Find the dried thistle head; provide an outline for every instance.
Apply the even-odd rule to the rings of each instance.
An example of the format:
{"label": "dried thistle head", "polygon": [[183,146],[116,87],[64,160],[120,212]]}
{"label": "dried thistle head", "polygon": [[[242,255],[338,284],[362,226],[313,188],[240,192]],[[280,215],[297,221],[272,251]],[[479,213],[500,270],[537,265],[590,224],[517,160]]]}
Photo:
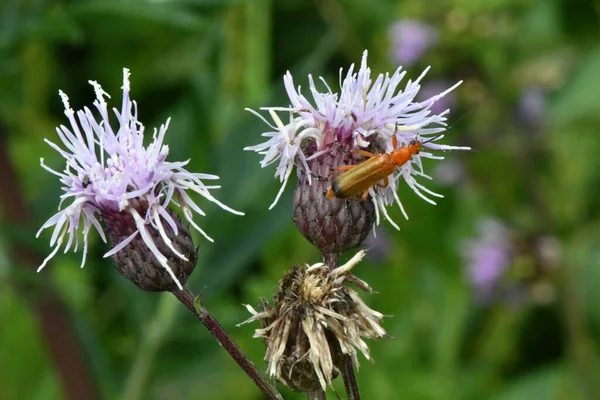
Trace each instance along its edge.
{"label": "dried thistle head", "polygon": [[347,286],[346,282],[351,282],[360,288],[371,293],[372,289],[367,283],[352,275],[352,270],[364,257],[366,251],[362,250],[345,264],[332,270],[322,263],[294,267],[282,278],[273,306],[263,299],[263,311],[258,312],[249,305],[245,306],[254,315],[243,323],[257,321],[261,322],[261,328],[256,329],[254,337],[264,337],[267,347],[265,359],[268,363],[268,373],[294,390],[307,392],[320,388],[325,389],[337,375],[342,366],[344,354],[350,356],[354,364],[358,367],[358,350],[371,362],[370,352],[363,338],[379,338],[385,336],[386,332],[380,325],[383,315],[367,306],[355,290]]}

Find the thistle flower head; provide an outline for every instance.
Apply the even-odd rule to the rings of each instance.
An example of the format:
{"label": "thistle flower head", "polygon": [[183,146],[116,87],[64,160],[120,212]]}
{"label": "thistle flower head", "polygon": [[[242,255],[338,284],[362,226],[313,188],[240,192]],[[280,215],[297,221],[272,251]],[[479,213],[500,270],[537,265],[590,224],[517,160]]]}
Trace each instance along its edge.
{"label": "thistle flower head", "polygon": [[[63,192],[58,212],[43,225],[37,235],[47,228],[54,227],[50,243],[54,249],[39,268],[39,272],[63,246],[65,253],[71,249],[77,251],[81,236],[83,240],[83,256],[81,266],[85,265],[88,242],[88,236],[92,226],[106,243],[105,234],[100,222],[105,219],[110,234],[112,221],[123,229],[110,237],[120,239],[104,257],[115,255],[134,241],[146,246],[159,265],[165,269],[178,287],[183,288],[168,262],[166,250],[186,262],[190,256],[173,244],[182,224],[169,208],[172,204],[180,207],[186,220],[208,239],[212,241],[193,220],[193,212],[205,215],[188,193],[194,192],[230,212],[241,214],[221,203],[210,194],[209,190],[220,188],[214,185],[206,185],[202,180],[216,180],[218,176],[190,172],[183,167],[190,161],[172,162],[166,160],[170,149],[163,143],[169,120],[158,129],[154,130],[151,143],[144,147],[144,126],[137,118],[137,104],[130,99],[129,71],[124,69],[122,109],[112,109],[118,124],[113,128],[106,100],[109,96],[96,81],[89,81],[96,93],[94,104],[99,118],[87,107],[76,112],[71,108],[66,94],[59,92],[64,104],[70,127],[62,125],[57,129],[60,145],[46,139],[44,140],[65,159],[66,164],[62,172],[47,166],[41,158],[42,167],[60,178]],[[63,202],[71,202],[63,208]]]}
{"label": "thistle flower head", "polygon": [[[323,175],[317,164],[333,169],[341,165],[327,165],[327,158],[354,164],[358,162],[353,156],[333,157],[334,153],[351,154],[353,150],[368,150],[375,154],[388,153],[394,150],[392,137],[396,137],[399,146],[407,146],[413,139],[423,143],[420,152],[390,175],[388,187],[372,186],[367,190],[375,207],[377,223],[382,213],[395,228],[399,227],[389,218],[386,207],[396,202],[407,217],[397,193],[400,181],[404,181],[414,192],[428,202],[436,204],[429,196],[442,197],[418,183],[416,178],[432,179],[424,172],[422,159],[444,159],[430,150],[468,150],[468,147],[458,147],[438,144],[446,127],[446,110],[438,114],[432,112],[432,106],[458,86],[461,82],[422,101],[415,101],[428,68],[415,81],[409,80],[404,87],[400,87],[406,72],[399,68],[391,75],[383,74],[373,77],[367,63],[367,52],[365,51],[358,72],[353,64],[345,75],[340,69],[340,91],[335,93],[322,77],[319,86],[309,74],[309,90],[313,100],[303,96],[300,86],[296,88],[289,72],[283,78],[291,105],[287,107],[264,107],[260,109],[269,112],[273,124],[256,111],[249,110],[270,126],[271,130],[262,135],[269,139],[263,143],[245,148],[265,156],[261,162],[262,168],[277,162],[275,175],[283,184],[271,207],[277,203],[293,170],[297,165],[299,174],[310,186],[316,181],[331,184],[331,174]],[[286,117],[282,119],[279,113],[285,113]]]}
{"label": "thistle flower head", "polygon": [[324,389],[339,372],[344,355],[350,356],[356,366],[359,366],[357,353],[361,352],[367,359],[372,361],[369,350],[363,338],[375,339],[385,336],[386,332],[380,325],[383,315],[367,306],[355,291],[345,284],[351,282],[362,289],[371,292],[373,291],[367,283],[352,275],[352,271],[365,255],[365,251],[361,250],[345,264],[332,270],[322,263],[294,267],[283,277],[273,307],[263,300],[263,311],[259,312],[249,305],[245,306],[253,316],[243,323],[260,321],[262,327],[255,331],[254,337],[265,338],[267,349],[265,359],[268,363],[268,373],[295,390],[300,391],[311,391],[320,388]]}

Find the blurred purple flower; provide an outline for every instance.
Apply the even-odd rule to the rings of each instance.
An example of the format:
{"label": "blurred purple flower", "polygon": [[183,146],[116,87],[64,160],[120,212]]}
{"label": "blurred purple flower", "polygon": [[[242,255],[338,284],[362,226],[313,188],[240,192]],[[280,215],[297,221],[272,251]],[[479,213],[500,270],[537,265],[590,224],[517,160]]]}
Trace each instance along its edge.
{"label": "blurred purple flower", "polygon": [[389,31],[390,40],[392,44],[390,55],[392,62],[406,66],[411,66],[420,60],[427,50],[434,46],[438,39],[438,33],[432,26],[416,20],[399,20],[390,26]]}
{"label": "blurred purple flower", "polygon": [[451,186],[456,184],[464,180],[466,176],[466,173],[464,165],[456,159],[449,159],[442,161],[436,165],[433,171],[433,177],[438,181],[440,185]]}
{"label": "blurred purple flower", "polygon": [[[419,93],[417,99],[422,101],[433,97],[437,94],[443,92],[445,88],[449,87],[448,83],[442,80],[434,80],[430,82],[425,84],[424,84]],[[433,114],[440,114],[449,109],[454,108],[456,104],[456,99],[453,91],[449,93],[435,102],[431,105],[431,110]]]}
{"label": "blurred purple flower", "polygon": [[517,112],[517,116],[524,123],[536,129],[538,129],[542,127],[546,115],[547,105],[547,98],[543,89],[535,85],[530,85],[521,94],[518,101]]}
{"label": "blurred purple flower", "polygon": [[478,225],[478,237],[465,243],[463,250],[463,255],[467,263],[466,268],[467,278],[472,286],[476,296],[481,301],[489,300],[493,295],[503,277],[504,273],[512,261],[513,251],[507,228],[500,222],[493,219],[487,218],[480,221]]}

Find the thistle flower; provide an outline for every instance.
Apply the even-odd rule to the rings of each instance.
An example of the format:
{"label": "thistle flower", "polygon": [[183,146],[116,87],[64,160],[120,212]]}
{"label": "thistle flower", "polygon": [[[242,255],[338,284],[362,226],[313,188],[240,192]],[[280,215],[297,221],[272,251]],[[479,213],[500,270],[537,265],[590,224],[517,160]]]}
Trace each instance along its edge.
{"label": "thistle flower", "polygon": [[[137,120],[137,104],[130,99],[129,71],[124,69],[122,110],[113,109],[118,124],[115,130],[112,126],[105,98],[111,98],[96,81],[89,81],[96,93],[94,104],[99,114],[99,121],[88,107],[76,112],[70,107],[67,95],[59,91],[71,128],[61,125],[57,130],[62,147],[47,139],[44,140],[67,161],[63,172],[52,169],[41,160],[42,167],[60,178],[63,191],[58,212],[43,225],[37,235],[47,228],[54,227],[50,243],[54,249],[37,270],[41,270],[64,246],[64,252],[78,249],[80,237],[84,238],[81,268],[85,265],[88,246],[88,236],[92,226],[106,243],[106,236],[100,221],[104,221],[113,248],[103,256],[113,256],[117,262],[117,269],[137,285],[146,290],[164,290],[181,289],[195,264],[196,251],[186,226],[170,208],[173,204],[179,206],[186,220],[208,240],[213,241],[193,220],[193,213],[205,215],[188,193],[194,192],[232,213],[243,215],[215,199],[209,191],[220,186],[203,184],[203,180],[217,180],[215,175],[190,172],[183,167],[190,161],[170,162],[166,160],[170,148],[163,143],[170,119],[153,133],[153,142],[144,147],[144,126]],[[62,210],[63,201],[72,201]]]}
{"label": "thistle flower", "polygon": [[397,64],[406,65],[410,66],[418,62],[429,49],[435,45],[438,39],[438,33],[433,27],[420,21],[414,20],[399,20],[390,26],[389,35],[392,46],[390,52],[390,59]]}
{"label": "thistle flower", "polygon": [[[273,124],[255,110],[248,110],[268,124],[272,130],[263,134],[268,140],[264,143],[244,148],[263,155],[262,168],[277,162],[275,176],[283,183],[270,209],[276,205],[296,165],[299,178],[294,199],[294,220],[304,235],[325,253],[342,251],[360,244],[373,225],[373,215],[378,224],[382,213],[395,228],[400,228],[389,216],[386,207],[396,202],[407,217],[397,192],[401,179],[418,195],[431,204],[437,204],[428,196],[443,197],[422,186],[414,177],[432,178],[424,173],[422,159],[444,159],[429,150],[469,150],[469,147],[459,147],[437,144],[446,128],[446,110],[438,114],[432,113],[432,106],[458,86],[461,82],[440,93],[421,101],[414,101],[428,68],[414,81],[409,80],[403,90],[400,85],[406,73],[400,67],[391,76],[382,74],[373,79],[367,63],[367,52],[365,51],[358,72],[352,65],[344,77],[340,69],[340,93],[335,93],[323,78],[319,78],[325,91],[320,91],[312,76],[308,77],[312,102],[301,93],[300,87],[296,88],[289,72],[283,78],[291,105],[287,107],[262,107],[270,114]],[[369,190],[370,202],[326,199],[324,195],[331,183],[332,171],[344,165],[355,164],[361,159],[354,152],[362,149],[377,154],[394,150],[392,138],[394,134],[400,146],[406,146],[412,139],[423,142],[422,151],[391,175],[387,187],[372,186]],[[282,111],[290,116],[285,124],[279,115]]]}
{"label": "thistle flower", "polygon": [[282,278],[273,306],[263,299],[263,311],[257,311],[250,305],[245,306],[253,316],[241,324],[259,320],[262,328],[256,329],[254,337],[264,338],[267,346],[265,359],[268,363],[268,373],[294,390],[306,392],[326,388],[341,370],[344,355],[351,357],[354,365],[359,366],[357,353],[361,352],[368,360],[372,361],[368,347],[363,338],[374,339],[384,337],[387,333],[380,325],[383,315],[367,306],[355,291],[345,284],[352,281],[357,287],[372,293],[372,289],[367,283],[352,275],[352,271],[365,255],[365,251],[361,250],[345,264],[332,270],[323,263],[294,267]]}
{"label": "thistle flower", "polygon": [[478,227],[478,237],[470,240],[464,244],[463,254],[466,261],[466,270],[467,278],[471,285],[477,297],[483,301],[490,299],[498,288],[502,279],[512,260],[514,255],[514,250],[510,240],[508,230],[503,224],[496,220],[488,218],[480,221]]}

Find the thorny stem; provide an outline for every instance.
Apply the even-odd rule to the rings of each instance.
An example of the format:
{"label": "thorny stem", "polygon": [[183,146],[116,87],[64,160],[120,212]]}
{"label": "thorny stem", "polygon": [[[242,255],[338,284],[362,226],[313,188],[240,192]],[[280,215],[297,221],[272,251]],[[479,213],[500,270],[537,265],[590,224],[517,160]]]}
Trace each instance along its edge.
{"label": "thorny stem", "polygon": [[244,353],[207,309],[194,299],[194,295],[188,290],[184,290],[171,292],[203,323],[203,325],[209,330],[213,336],[252,380],[269,400],[283,400],[283,397],[278,392],[267,380],[264,376],[248,358]]}
{"label": "thorny stem", "polygon": [[[343,355],[343,365],[342,372],[346,393],[348,400],[360,400],[360,395],[351,359],[348,355]],[[339,253],[323,253],[323,262],[332,270],[339,266]],[[311,393],[307,393],[308,399],[310,400]],[[313,397],[314,399],[318,399],[318,397]]]}
{"label": "thorny stem", "polygon": [[325,391],[321,389],[317,389],[317,390],[309,392],[306,393],[307,397],[307,400],[326,400],[326,395]]}

